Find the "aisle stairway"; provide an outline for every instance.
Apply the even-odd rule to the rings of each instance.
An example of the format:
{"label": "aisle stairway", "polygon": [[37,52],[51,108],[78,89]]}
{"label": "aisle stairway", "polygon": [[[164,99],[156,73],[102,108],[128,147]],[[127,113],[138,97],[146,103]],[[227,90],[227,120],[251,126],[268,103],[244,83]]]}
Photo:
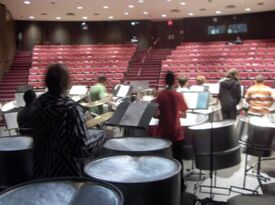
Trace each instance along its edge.
{"label": "aisle stairway", "polygon": [[149,81],[150,87],[152,88],[156,88],[158,84],[158,83],[162,60],[165,60],[167,56],[171,54],[172,49],[153,49],[149,51],[142,50],[138,51],[137,51],[130,65],[127,74],[126,72],[125,82],[127,82],[135,80],[144,80]]}
{"label": "aisle stairway", "polygon": [[2,103],[13,100],[15,96],[16,87],[20,85],[26,85],[28,82],[28,76],[29,70],[31,66],[31,56],[32,56],[31,52],[25,51],[21,51],[16,53],[15,57],[11,66],[10,70],[5,74],[0,82],[0,102]]}

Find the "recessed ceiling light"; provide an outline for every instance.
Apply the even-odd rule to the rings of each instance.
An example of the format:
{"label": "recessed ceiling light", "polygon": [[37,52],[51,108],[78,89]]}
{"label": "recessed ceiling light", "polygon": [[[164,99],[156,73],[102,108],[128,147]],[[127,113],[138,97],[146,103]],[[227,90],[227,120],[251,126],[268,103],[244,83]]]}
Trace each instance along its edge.
{"label": "recessed ceiling light", "polygon": [[78,6],[77,9],[82,10],[84,8],[82,6]]}
{"label": "recessed ceiling light", "polygon": [[23,3],[28,5],[32,3],[29,1],[23,1],[25,2]]}
{"label": "recessed ceiling light", "polygon": [[251,11],[251,9],[249,8],[245,8],[245,11]]}
{"label": "recessed ceiling light", "polygon": [[146,11],[143,12],[144,15],[148,15],[148,12]]}
{"label": "recessed ceiling light", "polygon": [[164,18],[168,16],[165,14],[160,15]]}
{"label": "recessed ceiling light", "polygon": [[144,1],[142,0],[138,0],[138,3],[144,3]]}
{"label": "recessed ceiling light", "polygon": [[216,11],[216,14],[221,14],[221,11]]}
{"label": "recessed ceiling light", "polygon": [[81,18],[84,20],[87,20],[89,18],[85,16]]}
{"label": "recessed ceiling light", "polygon": [[193,13],[188,13],[189,16],[193,16],[195,14]]}
{"label": "recessed ceiling light", "polygon": [[167,2],[170,2],[172,0],[167,0]]}
{"label": "recessed ceiling light", "polygon": [[115,18],[112,16],[107,17],[110,19],[111,19]]}
{"label": "recessed ceiling light", "polygon": [[32,16],[29,16],[30,19],[34,19],[36,17]]}
{"label": "recessed ceiling light", "polygon": [[124,15],[129,15],[129,13],[128,12],[124,12]]}
{"label": "recessed ceiling light", "polygon": [[182,2],[179,4],[183,5],[186,5],[186,2]]}
{"label": "recessed ceiling light", "polygon": [[60,17],[56,17],[57,20],[60,20],[62,18]]}
{"label": "recessed ceiling light", "polygon": [[128,5],[129,8],[134,8],[134,5]]}
{"label": "recessed ceiling light", "polygon": [[106,6],[103,6],[104,9],[108,9],[110,7]]}

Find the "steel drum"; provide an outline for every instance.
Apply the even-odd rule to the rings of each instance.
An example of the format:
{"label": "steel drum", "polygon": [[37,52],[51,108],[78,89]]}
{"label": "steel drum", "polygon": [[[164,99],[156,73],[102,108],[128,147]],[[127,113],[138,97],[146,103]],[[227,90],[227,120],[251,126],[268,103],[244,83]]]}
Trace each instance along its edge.
{"label": "steel drum", "polygon": [[[210,170],[211,166],[210,165],[211,156],[213,160],[213,169],[216,170],[231,167],[240,163],[240,148],[238,138],[235,134],[235,121],[231,120],[226,120],[221,122],[205,123],[200,125],[189,127],[192,137],[192,141],[193,147],[195,154],[195,159],[196,167],[200,169],[206,170]],[[211,138],[212,140],[212,151],[211,148]]]}
{"label": "steel drum", "polygon": [[17,136],[11,136],[7,137],[0,137],[0,187],[5,188],[8,186],[14,185],[31,179],[32,175],[32,152],[33,140],[31,137]]}
{"label": "steel drum", "polygon": [[[208,116],[204,114],[188,113],[186,113],[186,118],[181,118],[180,121],[182,127],[192,126],[194,125],[198,125],[204,123],[208,120]],[[149,126],[155,126],[159,124],[159,119],[155,118],[152,118],[150,122]]]}
{"label": "steel drum", "polygon": [[125,205],[151,205],[155,204],[160,205],[179,205],[180,201],[180,177],[181,165],[175,159],[158,156],[139,156],[117,155],[119,156],[114,156],[103,158],[93,161],[85,166],[85,173],[92,178],[109,182],[118,187],[123,193],[125,201]]}
{"label": "steel drum", "polygon": [[267,157],[271,155],[272,147],[272,141],[274,136],[275,138],[275,124],[272,120],[267,117],[261,117],[251,116],[245,115],[247,116],[239,116],[238,118],[237,129],[237,135],[239,136],[239,140],[242,145],[244,145],[246,153],[255,156]]}
{"label": "steel drum", "polygon": [[10,189],[0,194],[0,205],[13,205],[17,204],[24,205],[123,205],[123,197],[121,193],[118,189],[111,185],[101,182],[94,182],[88,179],[76,178],[71,179],[65,178],[67,179],[40,180],[22,184],[16,187]]}
{"label": "steel drum", "polygon": [[107,140],[103,146],[103,153],[106,155],[117,155],[121,154],[140,155],[150,155],[154,154],[159,155],[170,157],[172,156],[171,151],[171,147],[172,143],[168,140],[164,139],[149,137],[117,137],[119,138],[114,138]]}

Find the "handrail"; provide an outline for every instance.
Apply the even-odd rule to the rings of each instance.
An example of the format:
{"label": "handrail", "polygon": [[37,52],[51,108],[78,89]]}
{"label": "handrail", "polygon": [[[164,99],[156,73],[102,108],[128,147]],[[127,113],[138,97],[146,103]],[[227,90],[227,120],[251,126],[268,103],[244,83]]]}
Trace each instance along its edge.
{"label": "handrail", "polygon": [[[147,55],[147,54],[151,53],[150,52],[157,43],[159,42],[160,38],[159,36],[153,43],[146,51],[145,54],[142,59],[141,64],[143,65],[145,62]],[[139,77],[141,75],[142,67],[142,65],[139,69],[138,74]]]}

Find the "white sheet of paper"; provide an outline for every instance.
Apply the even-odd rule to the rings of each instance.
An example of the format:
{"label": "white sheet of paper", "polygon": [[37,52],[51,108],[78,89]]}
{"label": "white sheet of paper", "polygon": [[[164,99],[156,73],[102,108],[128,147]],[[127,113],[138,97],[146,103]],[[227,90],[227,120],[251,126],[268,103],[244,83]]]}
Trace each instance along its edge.
{"label": "white sheet of paper", "polygon": [[120,85],[119,92],[118,90],[117,97],[126,97],[128,93],[130,86],[126,85]]}
{"label": "white sheet of paper", "polygon": [[88,90],[87,86],[83,85],[76,85],[72,86],[72,87],[69,93],[71,95],[86,95],[86,94]]}
{"label": "white sheet of paper", "polygon": [[197,92],[191,93],[193,92],[185,92],[187,93],[183,93],[183,96],[188,108],[191,109],[195,109],[197,108],[198,100],[198,94]]}
{"label": "white sheet of paper", "polygon": [[204,84],[204,86],[208,86],[209,87],[208,91],[210,92],[208,93],[214,94],[218,94],[219,93],[219,89],[220,85],[219,83],[208,83]]}
{"label": "white sheet of paper", "polygon": [[16,107],[24,107],[25,106],[25,102],[23,98],[24,93],[16,93],[15,95]]}
{"label": "white sheet of paper", "polygon": [[17,129],[18,127],[17,120],[17,116],[18,112],[12,112],[8,113],[4,113],[4,116],[6,123],[8,129]]}

